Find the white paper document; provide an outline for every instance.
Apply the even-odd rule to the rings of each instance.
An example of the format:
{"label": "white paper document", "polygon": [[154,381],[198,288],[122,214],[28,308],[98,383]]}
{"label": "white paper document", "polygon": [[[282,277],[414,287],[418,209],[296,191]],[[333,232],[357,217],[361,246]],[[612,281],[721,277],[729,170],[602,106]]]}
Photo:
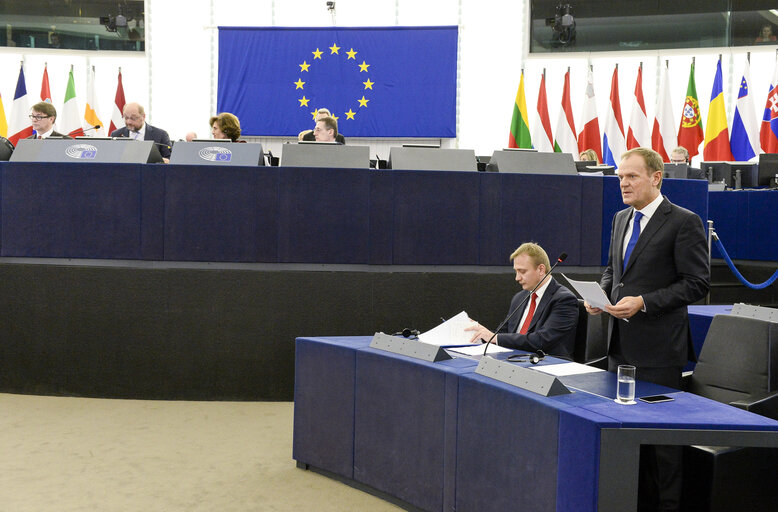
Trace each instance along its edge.
{"label": "white paper document", "polygon": [[[464,347],[458,347],[447,349],[449,351],[470,356],[479,356],[483,355],[485,349],[484,344],[478,343],[480,344],[474,344]],[[493,354],[501,352],[511,352],[513,349],[498,346],[494,344],[490,344],[487,354]]]}
{"label": "white paper document", "polygon": [[549,365],[535,366],[532,368],[535,370],[550,374],[556,376],[564,376],[598,372],[605,371],[595,367],[573,362],[565,363]]}
{"label": "white paper document", "polygon": [[596,281],[578,281],[571,279],[563,274],[561,274],[575,290],[590,306],[602,309],[604,309],[606,305],[613,306],[604,291]]}
{"label": "white paper document", "polygon": [[464,330],[467,327],[473,323],[466,312],[462,312],[453,317],[434,328],[417,336],[420,341],[430,344],[440,346],[463,345],[469,344],[473,334]]}

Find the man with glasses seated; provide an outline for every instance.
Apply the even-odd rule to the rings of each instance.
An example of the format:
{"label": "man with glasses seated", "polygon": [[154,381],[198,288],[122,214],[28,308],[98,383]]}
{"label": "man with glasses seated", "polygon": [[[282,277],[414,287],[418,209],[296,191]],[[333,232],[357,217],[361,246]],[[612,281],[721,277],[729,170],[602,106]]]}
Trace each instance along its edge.
{"label": "man with glasses seated", "polygon": [[679,146],[672,150],[670,157],[670,163],[679,164],[687,163],[689,165],[687,173],[687,177],[690,179],[706,179],[705,173],[700,169],[691,167],[691,164],[688,151],[684,146]]}
{"label": "man with glasses seated", "polygon": [[160,153],[167,164],[171,155],[171,144],[169,136],[165,130],[153,126],[145,122],[145,112],[143,107],[137,103],[128,103],[124,105],[123,114],[123,118],[125,126],[116,130],[111,133],[111,137],[116,137],[129,138],[137,140],[150,140],[156,143]]}
{"label": "man with glasses seated", "polygon": [[44,102],[39,102],[31,107],[31,114],[29,115],[35,134],[26,138],[31,139],[44,139],[52,137],[59,138],[73,138],[54,130],[54,126],[57,116],[56,110],[50,103]]}

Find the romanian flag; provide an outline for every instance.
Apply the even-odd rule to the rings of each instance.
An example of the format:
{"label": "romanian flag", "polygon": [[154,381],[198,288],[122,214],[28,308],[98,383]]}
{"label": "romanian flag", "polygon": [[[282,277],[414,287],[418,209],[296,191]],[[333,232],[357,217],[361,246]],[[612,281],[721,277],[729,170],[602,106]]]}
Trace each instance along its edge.
{"label": "romanian flag", "polygon": [[699,153],[698,146],[704,139],[701,116],[697,95],[694,75],[695,65],[693,60],[691,66],[686,98],[684,104],[682,116],[678,134],[678,145],[687,149],[689,154],[690,159]]}
{"label": "romanian flag", "polygon": [[723,83],[721,63],[721,59],[719,59],[713,85],[708,116],[703,154],[705,161],[732,161],[734,160],[731,150],[723,93]]}
{"label": "romanian flag", "polygon": [[2,101],[2,97],[0,95],[0,136],[7,137],[8,127],[7,121]]}
{"label": "romanian flag", "polygon": [[512,120],[510,130],[508,148],[532,148],[532,144],[528,122],[528,117],[525,96],[524,75],[522,70],[519,86],[514,104]]}

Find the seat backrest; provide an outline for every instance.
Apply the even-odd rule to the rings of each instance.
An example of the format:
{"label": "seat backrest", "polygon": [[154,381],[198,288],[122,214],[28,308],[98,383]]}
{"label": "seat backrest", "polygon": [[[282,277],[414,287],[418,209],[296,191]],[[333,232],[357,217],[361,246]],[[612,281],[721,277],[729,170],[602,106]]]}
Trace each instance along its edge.
{"label": "seat backrest", "polygon": [[608,315],[603,314],[599,315],[589,315],[586,310],[582,299],[578,299],[578,306],[579,312],[574,351],[574,361],[580,363],[584,364],[601,359],[607,355],[607,329]]}
{"label": "seat backrest", "polygon": [[711,323],[696,366],[691,378],[689,389],[693,393],[726,403],[745,398],[750,395],[767,393],[778,390],[778,324],[758,319],[726,315],[716,315]]}

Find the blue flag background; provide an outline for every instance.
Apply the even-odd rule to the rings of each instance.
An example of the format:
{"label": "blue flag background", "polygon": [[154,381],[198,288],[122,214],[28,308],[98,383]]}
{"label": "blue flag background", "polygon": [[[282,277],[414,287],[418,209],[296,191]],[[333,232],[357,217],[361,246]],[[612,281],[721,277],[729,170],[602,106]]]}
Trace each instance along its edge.
{"label": "blue flag background", "polygon": [[279,28],[219,27],[218,112],[232,112],[240,119],[242,133],[256,136],[296,136],[300,131],[313,128],[316,108],[328,108],[337,119],[339,131],[346,137],[456,137],[457,26],[438,27],[318,28]]}

